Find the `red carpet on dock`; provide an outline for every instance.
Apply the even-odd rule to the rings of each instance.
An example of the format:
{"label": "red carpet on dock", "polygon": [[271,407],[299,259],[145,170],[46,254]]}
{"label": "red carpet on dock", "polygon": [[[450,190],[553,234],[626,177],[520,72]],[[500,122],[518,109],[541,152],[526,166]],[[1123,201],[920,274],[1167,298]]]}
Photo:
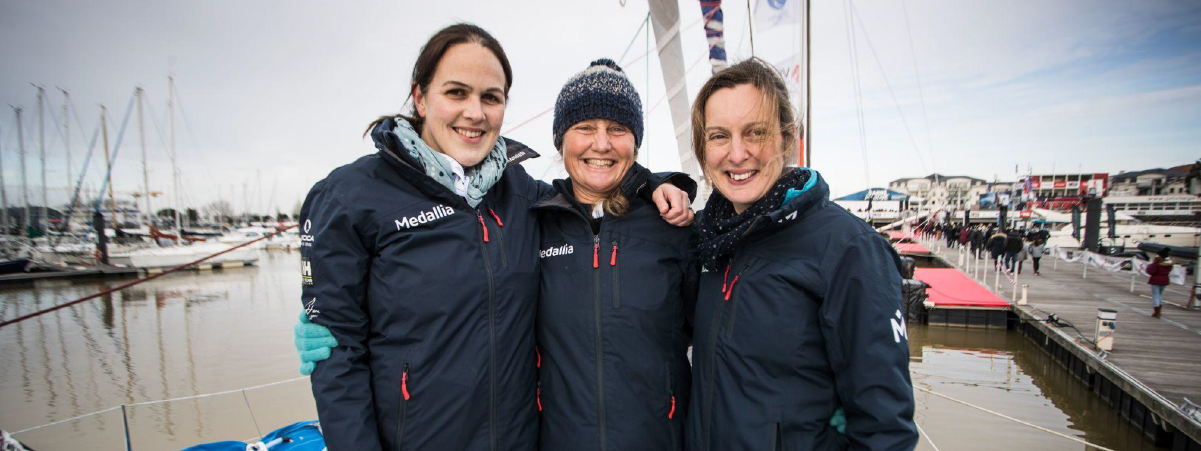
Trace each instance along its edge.
{"label": "red carpet on dock", "polygon": [[910,233],[906,233],[902,231],[889,231],[889,235],[891,239],[896,240],[902,239],[907,237],[912,238],[914,234]]}
{"label": "red carpet on dock", "polygon": [[904,243],[899,242],[897,243],[893,243],[898,253],[903,254],[931,254],[930,250],[925,247],[921,244],[916,242]]}
{"label": "red carpet on dock", "polygon": [[1009,308],[1009,302],[997,296],[955,268],[915,268],[914,278],[931,286],[927,291],[929,298],[938,307],[950,308],[961,307]]}

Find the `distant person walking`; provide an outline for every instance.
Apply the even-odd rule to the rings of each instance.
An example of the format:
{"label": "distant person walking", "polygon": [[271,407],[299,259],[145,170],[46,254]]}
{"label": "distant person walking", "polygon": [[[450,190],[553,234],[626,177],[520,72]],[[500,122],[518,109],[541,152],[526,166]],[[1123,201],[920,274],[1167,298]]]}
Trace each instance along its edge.
{"label": "distant person walking", "polygon": [[1019,238],[1018,242],[1019,241],[1021,248],[1017,253],[1015,258],[1016,266],[1016,273],[1021,274],[1024,261],[1029,257],[1029,250],[1030,244],[1023,239]]}
{"label": "distant person walking", "polygon": [[970,239],[971,229],[965,224],[959,231],[958,237],[959,245],[962,249],[967,249],[968,244]]}
{"label": "distant person walking", "polygon": [[1023,246],[1020,234],[1015,230],[1011,229],[1005,239],[1005,265],[1006,269],[1012,271],[1015,262],[1017,258],[1017,254],[1022,250]]}
{"label": "distant person walking", "polygon": [[1034,275],[1040,275],[1040,260],[1045,252],[1045,240],[1037,239],[1028,247],[1029,254],[1033,265]]}
{"label": "distant person walking", "polygon": [[971,229],[969,238],[971,246],[971,251],[974,257],[979,258],[986,237],[980,227],[976,226]]}
{"label": "distant person walking", "polygon": [[994,264],[994,266],[999,266],[1001,259],[1005,251],[1006,237],[1002,231],[998,230],[990,236],[988,243],[988,249]]}
{"label": "distant person walking", "polygon": [[1166,247],[1160,250],[1152,261],[1146,268],[1146,273],[1150,276],[1148,282],[1151,287],[1154,312],[1151,317],[1159,318],[1161,314],[1162,298],[1163,292],[1165,288],[1169,283],[1169,277],[1173,267],[1174,263],[1169,256],[1169,249]]}

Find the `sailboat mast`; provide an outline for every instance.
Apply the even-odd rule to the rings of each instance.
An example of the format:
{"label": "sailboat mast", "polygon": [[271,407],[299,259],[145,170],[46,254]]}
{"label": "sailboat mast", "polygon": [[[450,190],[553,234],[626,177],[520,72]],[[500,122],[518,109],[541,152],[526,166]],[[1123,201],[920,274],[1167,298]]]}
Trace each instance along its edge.
{"label": "sailboat mast", "polygon": [[175,209],[175,214],[176,236],[182,239],[182,218],[180,213],[181,205],[179,194],[178,171],[176,156],[175,139],[175,124],[173,108],[174,103],[173,99],[174,93],[173,77],[168,76],[168,100],[167,104],[169,115],[169,123],[170,155],[172,167],[172,173],[173,193]]}
{"label": "sailboat mast", "polygon": [[[106,120],[106,108],[101,104],[101,124],[103,135],[106,164],[106,170],[111,175],[112,166],[110,154]],[[112,184],[108,182],[110,216],[113,216],[109,219],[114,223],[114,227],[118,227],[117,223],[115,201],[114,196],[114,192]]]}
{"label": "sailboat mast", "polygon": [[39,138],[41,173],[42,195],[42,204],[40,214],[40,223],[37,228],[43,231],[48,230],[46,226],[49,222],[47,214],[48,208],[48,190],[46,178],[46,174],[44,122],[44,103],[45,91],[43,87],[38,86],[38,120]]}
{"label": "sailboat mast", "polygon": [[24,210],[19,235],[25,235],[28,227],[29,221],[30,208],[28,198],[28,190],[26,164],[25,158],[26,154],[24,146],[23,133],[23,125],[21,116],[22,110],[20,107],[14,107],[17,116],[18,138],[21,168],[22,178],[22,195],[24,206]]}
{"label": "sailboat mast", "polygon": [[138,123],[140,138],[141,151],[143,171],[143,195],[145,198],[144,206],[145,206],[144,214],[147,225],[149,227],[154,225],[154,215],[150,201],[150,193],[148,179],[148,171],[145,138],[143,108],[143,97],[144,89],[138,87],[136,91],[138,112]]}
{"label": "sailboat mast", "polygon": [[[70,139],[68,115],[69,93],[65,90],[60,88],[64,98],[62,107],[64,150],[66,161],[67,192],[70,197],[73,185],[72,160],[70,146]],[[72,202],[68,206],[68,211],[73,212],[75,207],[73,198],[69,198],[68,202]],[[63,218],[63,225],[66,226],[69,222],[71,218]],[[64,226],[61,230],[67,230]]]}
{"label": "sailboat mast", "polygon": [[0,156],[0,216],[2,216],[3,226],[3,230],[0,235],[9,233],[10,229],[8,206],[6,189],[3,177],[3,160]]}

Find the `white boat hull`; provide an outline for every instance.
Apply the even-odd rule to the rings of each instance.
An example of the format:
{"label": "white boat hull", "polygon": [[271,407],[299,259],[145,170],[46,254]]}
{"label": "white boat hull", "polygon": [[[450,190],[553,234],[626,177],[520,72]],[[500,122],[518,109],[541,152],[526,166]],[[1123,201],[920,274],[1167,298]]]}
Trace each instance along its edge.
{"label": "white boat hull", "polygon": [[[110,263],[114,265],[141,268],[168,268],[190,263],[230,248],[231,246],[218,243],[206,243],[197,245],[144,249],[123,254],[110,254]],[[204,261],[200,264],[215,265],[238,262],[244,265],[256,263],[259,258],[255,250],[244,248],[239,248]]]}

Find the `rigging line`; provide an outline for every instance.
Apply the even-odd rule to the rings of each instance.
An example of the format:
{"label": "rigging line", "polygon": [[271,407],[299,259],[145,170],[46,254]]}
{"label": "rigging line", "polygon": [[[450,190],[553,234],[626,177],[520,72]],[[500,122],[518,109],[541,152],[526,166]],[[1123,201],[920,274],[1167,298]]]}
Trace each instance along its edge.
{"label": "rigging line", "polygon": [[923,430],[919,424],[915,421],[915,425],[918,429],[921,434],[934,449],[936,451],[940,451],[938,447],[934,443],[928,434]]}
{"label": "rigging line", "polygon": [[914,137],[910,126],[888,78],[864,24],[853,3],[849,2],[852,12],[851,16],[859,23],[870,50],[884,81],[897,109],[912,145],[924,173],[928,171],[926,164]]}
{"label": "rigging line", "polygon": [[[132,114],[134,103],[137,98],[137,90],[136,88],[134,94],[132,95],[118,133],[104,180],[100,188],[100,193],[94,206],[94,211],[99,211],[103,201],[104,196],[104,192],[108,187],[111,181],[112,171],[114,165],[120,149],[128,122]],[[116,213],[114,212],[114,218]]]}
{"label": "rigging line", "polygon": [[946,399],[999,417],[1039,430],[1098,449],[1104,451],[1113,451],[1115,450],[1091,443],[1075,437],[1064,434],[1012,417],[948,396],[941,394],[929,389],[914,385],[914,389]]}
{"label": "rigging line", "polygon": [[[190,120],[182,103],[182,99],[173,83],[170,90],[174,95],[173,99],[176,107],[183,118],[187,132],[193,148],[191,155],[196,155],[199,151],[199,147]],[[209,170],[205,158],[197,158],[193,161],[198,161],[204,171],[205,174],[215,174],[216,172]],[[204,178],[211,184],[209,192],[217,192],[220,186],[216,184],[215,179],[211,177]],[[182,188],[185,184],[181,183],[181,191],[185,193],[187,192],[186,188]]]}
{"label": "rigging line", "polygon": [[95,293],[76,300],[57,305],[6,321],[0,322],[0,328],[39,316],[48,313],[125,289],[178,271],[198,264],[216,257],[277,235],[298,226],[298,224],[285,227],[277,228],[275,232],[271,233],[188,263],[182,264],[171,268],[157,274],[150,275],[122,285]]}
{"label": "rigging line", "polygon": [[847,23],[846,32],[852,76],[852,84],[856,102],[856,115],[858,127],[861,154],[865,177],[864,184],[870,188],[870,180],[869,163],[866,140],[865,119],[863,112],[862,87],[857,51],[857,41],[855,37],[854,21],[851,17],[852,13],[848,0],[844,4],[844,17]]}
{"label": "rigging line", "polygon": [[901,0],[903,12],[903,16],[906,27],[911,54],[911,58],[913,62],[916,80],[919,94],[919,98],[922,109],[924,123],[927,134],[927,139],[928,149],[931,159],[931,168],[937,173],[936,163],[936,159],[934,155],[932,140],[932,136],[929,125],[928,117],[922,84],[916,58],[910,23],[907,12],[907,8],[905,0]]}
{"label": "rigging line", "polygon": [[[502,131],[502,135],[506,135],[542,116],[553,111],[554,107],[552,106],[514,126],[506,130]],[[713,15],[717,11],[715,10],[706,15],[684,28],[684,31],[689,31],[703,20]],[[629,63],[622,63],[623,67],[628,64],[631,64],[640,60],[650,54],[648,51],[630,61]],[[668,35],[672,34],[670,29]],[[710,50],[713,46],[712,44],[709,47]],[[650,69],[648,63],[648,74]],[[696,62],[692,65],[695,66]],[[707,56],[707,50],[705,54]]]}
{"label": "rigging line", "polygon": [[215,396],[235,393],[250,390],[254,390],[297,381],[310,378],[307,376],[300,377],[239,389],[169,399],[140,402],[115,406],[108,408],[38,426],[33,427],[13,432],[9,435],[16,435],[85,418],[91,416],[119,409],[123,406],[128,407],[132,407],[198,399]]}
{"label": "rigging line", "polygon": [[637,38],[641,33],[642,29],[648,24],[650,17],[650,12],[648,11],[647,15],[643,22],[640,25],[640,26],[633,36],[622,55],[617,61],[623,61],[632,47]]}
{"label": "rigging line", "polygon": [[750,0],[747,0],[748,21],[749,25],[749,31],[751,51],[751,56],[754,57],[755,56],[754,45],[754,26],[751,22],[753,19],[753,12],[752,12]]}
{"label": "rigging line", "polygon": [[78,180],[73,191],[71,203],[66,216],[69,220],[63,221],[59,229],[60,234],[56,236],[56,238],[50,248],[53,249],[58,246],[64,236],[62,232],[66,231],[70,226],[69,218],[73,217],[80,203],[81,191],[86,174],[87,169],[101,131],[99,122],[97,123],[88,147],[83,164],[83,168],[80,173]]}

